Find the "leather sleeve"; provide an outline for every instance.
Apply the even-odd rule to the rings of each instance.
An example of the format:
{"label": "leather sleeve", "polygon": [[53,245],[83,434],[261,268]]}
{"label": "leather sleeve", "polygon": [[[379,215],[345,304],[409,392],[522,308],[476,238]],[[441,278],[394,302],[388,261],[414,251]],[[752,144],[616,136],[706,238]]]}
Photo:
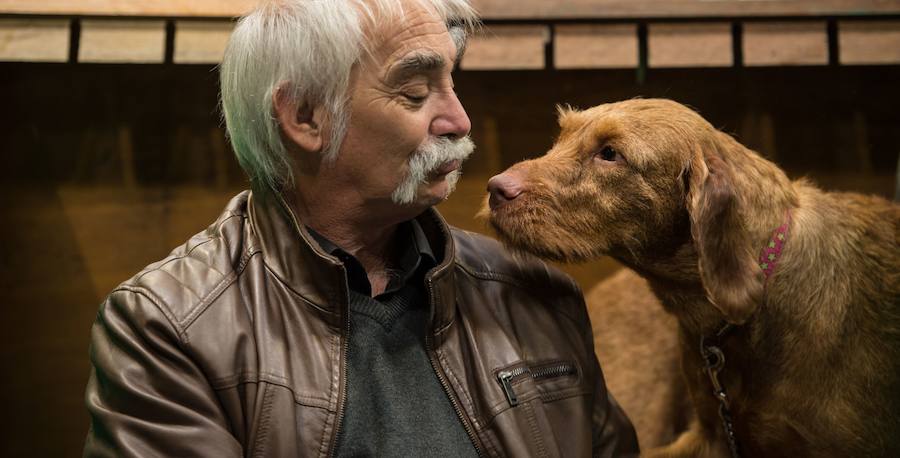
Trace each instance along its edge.
{"label": "leather sleeve", "polygon": [[102,305],[92,329],[91,354],[92,369],[86,392],[86,402],[91,422],[83,454],[88,457],[166,456],[193,457],[236,457],[242,455],[241,446],[229,431],[228,424],[214,393],[199,367],[186,355],[182,338],[163,308],[148,292],[139,288],[127,288],[114,291]]}
{"label": "leather sleeve", "polygon": [[592,456],[597,457],[635,457],[639,455],[639,446],[634,428],[627,416],[606,388],[604,379],[598,363],[596,363],[596,382],[593,419],[593,449]]}

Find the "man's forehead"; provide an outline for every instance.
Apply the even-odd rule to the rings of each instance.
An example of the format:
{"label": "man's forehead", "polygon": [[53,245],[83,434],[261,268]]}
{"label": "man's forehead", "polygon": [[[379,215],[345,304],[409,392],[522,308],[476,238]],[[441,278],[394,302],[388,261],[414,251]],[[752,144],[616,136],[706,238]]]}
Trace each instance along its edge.
{"label": "man's forehead", "polygon": [[438,15],[420,6],[408,6],[404,11],[404,16],[390,23],[380,24],[372,37],[373,44],[372,57],[386,67],[390,67],[399,62],[409,58],[413,55],[420,55],[419,60],[431,58],[436,55],[443,59],[449,59],[451,63],[455,60],[456,47],[448,31],[447,26]]}

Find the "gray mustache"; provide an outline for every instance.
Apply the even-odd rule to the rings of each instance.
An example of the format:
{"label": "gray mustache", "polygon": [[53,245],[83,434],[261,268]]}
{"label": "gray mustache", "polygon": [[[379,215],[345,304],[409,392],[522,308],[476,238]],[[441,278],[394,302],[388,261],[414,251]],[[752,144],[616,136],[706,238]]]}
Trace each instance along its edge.
{"label": "gray mustache", "polygon": [[[427,181],[428,176],[441,166],[449,162],[458,160],[462,163],[474,152],[474,142],[467,136],[459,139],[452,139],[445,137],[434,138],[419,147],[409,159],[407,174],[392,194],[392,200],[399,204],[409,204],[415,201],[417,191],[419,186]],[[455,183],[459,176],[459,171],[455,171],[447,178],[451,188],[455,187]]]}
{"label": "gray mustache", "polygon": [[456,140],[445,137],[439,137],[421,146],[416,152],[410,160],[410,169],[422,174],[422,181],[431,172],[447,162],[458,160],[461,162],[468,158],[474,150],[474,142],[467,136]]}

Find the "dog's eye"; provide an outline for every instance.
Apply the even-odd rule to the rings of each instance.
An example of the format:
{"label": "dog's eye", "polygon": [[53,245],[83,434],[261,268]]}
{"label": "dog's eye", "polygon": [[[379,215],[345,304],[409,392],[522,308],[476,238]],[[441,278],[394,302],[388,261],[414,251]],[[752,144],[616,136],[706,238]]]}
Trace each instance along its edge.
{"label": "dog's eye", "polygon": [[609,161],[613,162],[616,161],[619,156],[617,152],[613,147],[609,146],[604,146],[596,155],[596,157],[605,161]]}

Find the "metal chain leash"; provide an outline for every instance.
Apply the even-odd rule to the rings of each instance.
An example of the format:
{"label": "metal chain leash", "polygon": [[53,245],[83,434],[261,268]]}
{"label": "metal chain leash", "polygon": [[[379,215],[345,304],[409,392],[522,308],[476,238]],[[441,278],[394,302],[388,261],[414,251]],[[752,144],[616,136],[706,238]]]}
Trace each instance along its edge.
{"label": "metal chain leash", "polygon": [[720,403],[718,411],[721,420],[732,458],[740,458],[737,440],[734,430],[729,398],[723,385],[719,379],[719,373],[723,370],[725,363],[724,353],[718,344],[719,339],[729,332],[734,326],[726,323],[710,340],[702,336],[700,343],[700,351],[704,361],[706,371],[713,388],[713,395]]}

